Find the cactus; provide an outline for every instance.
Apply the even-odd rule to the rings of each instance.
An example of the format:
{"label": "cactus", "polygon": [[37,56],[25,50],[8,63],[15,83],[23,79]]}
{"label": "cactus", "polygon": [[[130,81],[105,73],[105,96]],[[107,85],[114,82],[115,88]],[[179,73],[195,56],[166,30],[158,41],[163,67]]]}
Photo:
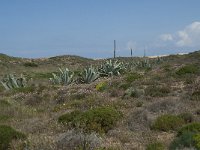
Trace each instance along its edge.
{"label": "cactus", "polygon": [[21,88],[26,86],[26,82],[27,82],[24,76],[22,74],[20,77],[16,78],[13,74],[10,74],[6,76],[1,82],[1,83],[6,90],[11,90],[17,88]]}
{"label": "cactus", "polygon": [[60,71],[58,74],[52,73],[52,75],[53,77],[49,79],[51,83],[52,82],[54,84],[66,85],[64,86],[71,84],[73,81],[74,73],[68,70],[70,69],[67,68],[63,69],[59,68],[59,72]]}
{"label": "cactus", "polygon": [[86,68],[82,74],[82,82],[85,83],[90,83],[94,81],[99,78],[99,73],[92,67],[88,68]]}
{"label": "cactus", "polygon": [[113,75],[117,76],[121,74],[120,72],[124,70],[125,68],[123,63],[121,62],[109,60],[110,61],[108,61],[99,68],[100,75],[103,76],[113,76]]}

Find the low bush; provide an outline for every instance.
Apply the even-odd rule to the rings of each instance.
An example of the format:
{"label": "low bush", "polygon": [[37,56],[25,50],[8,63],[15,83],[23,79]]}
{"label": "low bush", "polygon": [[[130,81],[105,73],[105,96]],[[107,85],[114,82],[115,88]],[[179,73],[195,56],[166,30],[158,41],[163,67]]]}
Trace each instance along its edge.
{"label": "low bush", "polygon": [[144,91],[140,89],[130,88],[126,90],[124,94],[124,98],[129,97],[137,98],[144,94]]}
{"label": "low bush", "polygon": [[12,140],[17,139],[25,139],[26,136],[24,134],[17,131],[12,128],[12,127],[4,125],[0,125],[0,150],[5,150],[9,148],[9,145]]}
{"label": "low bush", "polygon": [[96,85],[96,90],[100,92],[101,92],[105,91],[108,87],[108,83],[106,82],[101,82]]}
{"label": "low bush", "polygon": [[146,148],[146,150],[164,150],[165,148],[163,144],[159,142],[155,142],[155,143],[148,144]]}
{"label": "low bush", "polygon": [[171,144],[170,146],[170,150],[174,150],[179,149],[187,148],[200,149],[200,123],[190,123],[183,127],[179,130],[177,136]]}
{"label": "low bush", "polygon": [[198,65],[192,64],[188,65],[181,67],[178,71],[177,69],[176,74],[180,76],[188,74],[195,74],[199,72],[199,68]]}
{"label": "low bush", "polygon": [[126,82],[131,83],[136,80],[141,78],[142,76],[140,74],[136,73],[129,73],[128,76],[127,74],[125,78]]}
{"label": "low bush", "polygon": [[1,115],[0,113],[0,122],[3,122],[8,120],[9,118],[10,120],[10,116],[6,115]]}
{"label": "low bush", "polygon": [[117,110],[111,107],[100,107],[98,108],[92,109],[85,112],[76,111],[66,114],[63,115],[58,118],[58,122],[65,124],[67,124],[72,127],[79,128],[80,128],[88,132],[93,131],[101,133],[104,133],[113,128],[116,122],[120,119],[121,115]]}
{"label": "low bush", "polygon": [[195,147],[195,142],[193,138],[194,137],[194,133],[190,132],[184,132],[183,134],[175,138],[174,140],[170,145],[169,149],[172,150],[182,149],[187,148],[191,148],[191,149]]}
{"label": "low bush", "polygon": [[178,132],[178,136],[182,135],[184,132],[191,132],[196,133],[200,133],[200,123],[191,123],[189,124],[188,124],[180,129]]}
{"label": "low bush", "polygon": [[170,92],[170,88],[168,87],[164,87],[154,86],[150,86],[146,88],[145,91],[145,95],[151,96],[154,97],[162,97],[167,96]]}
{"label": "low bush", "polygon": [[197,134],[193,137],[195,144],[196,148],[199,149],[200,149],[200,133],[198,134]]}
{"label": "low bush", "polygon": [[194,91],[191,96],[191,100],[198,101],[200,101],[200,91],[198,90],[196,91]]}
{"label": "low bush", "polygon": [[100,138],[97,134],[93,133],[89,134],[86,134],[82,132],[73,130],[71,130],[65,133],[62,133],[62,136],[58,137],[58,142],[56,143],[57,145],[57,149],[76,150],[86,150],[84,149],[91,150],[95,150],[102,145],[102,138]]}
{"label": "low bush", "polygon": [[180,114],[179,113],[179,117],[182,118],[185,122],[186,123],[191,123],[194,119],[192,114],[190,113],[186,113],[188,112]]}
{"label": "low bush", "polygon": [[24,63],[24,66],[27,67],[38,67],[38,64],[37,64],[33,62],[28,62]]}
{"label": "low bush", "polygon": [[165,114],[167,115],[162,115],[158,117],[155,121],[152,126],[152,129],[161,131],[165,131],[176,130],[180,128],[180,127],[184,125],[184,123],[185,123],[183,119],[177,116],[173,115]]}

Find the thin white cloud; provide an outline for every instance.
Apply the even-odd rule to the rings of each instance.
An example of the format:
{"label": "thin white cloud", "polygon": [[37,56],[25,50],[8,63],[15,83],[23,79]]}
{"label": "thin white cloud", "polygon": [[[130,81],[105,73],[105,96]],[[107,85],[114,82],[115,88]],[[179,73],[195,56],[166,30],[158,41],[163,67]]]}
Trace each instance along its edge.
{"label": "thin white cloud", "polygon": [[160,37],[161,40],[164,41],[172,41],[173,40],[173,36],[170,34],[162,34]]}

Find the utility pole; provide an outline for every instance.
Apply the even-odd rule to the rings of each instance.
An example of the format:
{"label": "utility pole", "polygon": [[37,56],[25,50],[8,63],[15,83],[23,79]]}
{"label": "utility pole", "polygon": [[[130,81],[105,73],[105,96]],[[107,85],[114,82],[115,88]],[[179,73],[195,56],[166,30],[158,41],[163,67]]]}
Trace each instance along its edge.
{"label": "utility pole", "polygon": [[116,56],[116,40],[114,40],[114,59]]}
{"label": "utility pole", "polygon": [[131,58],[133,56],[133,52],[131,47]]}
{"label": "utility pole", "polygon": [[144,56],[142,57],[146,57],[146,49],[144,47]]}

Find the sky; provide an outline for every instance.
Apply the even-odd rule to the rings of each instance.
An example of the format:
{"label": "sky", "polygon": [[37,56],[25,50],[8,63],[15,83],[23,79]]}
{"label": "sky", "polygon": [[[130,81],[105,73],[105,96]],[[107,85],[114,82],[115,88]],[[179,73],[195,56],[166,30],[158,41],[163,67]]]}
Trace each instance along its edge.
{"label": "sky", "polygon": [[117,47],[116,52],[116,56],[130,56],[130,48],[133,48],[133,55],[138,56],[143,56],[145,50],[147,56],[158,55],[184,53],[200,50],[200,0],[0,0],[0,53],[7,54],[12,56],[32,58],[47,57],[62,55],[77,55],[90,58],[107,58],[113,56],[113,41],[116,40]]}

